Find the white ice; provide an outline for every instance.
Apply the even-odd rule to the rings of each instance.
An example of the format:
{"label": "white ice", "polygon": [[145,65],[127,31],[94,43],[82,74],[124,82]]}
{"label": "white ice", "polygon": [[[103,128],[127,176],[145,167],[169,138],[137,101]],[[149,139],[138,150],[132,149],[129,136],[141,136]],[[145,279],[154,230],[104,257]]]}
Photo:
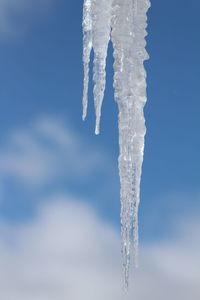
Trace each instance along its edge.
{"label": "white ice", "polygon": [[88,75],[90,54],[93,47],[94,53],[94,68],[93,72],[94,86],[94,99],[96,115],[96,126],[95,133],[99,134],[99,127],[101,111],[101,107],[104,95],[105,85],[105,72],[107,49],[110,37],[113,45],[114,53],[114,78],[115,100],[117,102],[119,110],[119,145],[120,149],[119,160],[119,170],[121,189],[120,193],[121,205],[121,222],[122,250],[124,277],[125,286],[127,287],[128,283],[131,253],[131,243],[133,243],[133,250],[134,266],[137,267],[138,245],[138,210],[140,199],[140,185],[144,148],[144,138],[146,131],[143,109],[146,102],[146,73],[143,64],[144,60],[148,59],[148,55],[145,49],[146,43],[145,39],[147,22],[147,11],[150,6],[150,0],[85,0],[83,18],[84,46],[83,56],[84,66],[83,118],[85,119],[87,108]]}
{"label": "white ice", "polygon": [[105,79],[106,75],[105,70],[108,45],[110,39],[111,21],[111,16],[112,0],[85,0],[84,4],[83,17],[83,49],[84,75],[84,84],[83,107],[83,119],[85,119],[87,112],[87,107],[88,79],[88,75],[91,49],[93,49],[94,53],[93,72],[94,88],[94,101],[96,117],[96,124],[95,133],[99,135],[100,120],[101,112],[101,108],[104,96],[105,84]]}

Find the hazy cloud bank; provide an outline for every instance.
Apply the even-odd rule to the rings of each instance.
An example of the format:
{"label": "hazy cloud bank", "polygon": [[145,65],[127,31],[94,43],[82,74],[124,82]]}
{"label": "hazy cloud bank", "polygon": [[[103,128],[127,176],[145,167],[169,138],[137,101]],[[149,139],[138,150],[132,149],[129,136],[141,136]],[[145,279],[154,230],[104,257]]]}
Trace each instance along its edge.
{"label": "hazy cloud bank", "polygon": [[200,296],[200,288],[199,284],[200,276],[199,260],[200,246],[199,236],[200,232],[200,222],[193,220],[182,226],[176,237],[160,242],[143,246],[141,250],[141,265],[139,269],[131,280],[130,295],[126,296],[122,293],[121,286],[120,244],[117,232],[109,225],[102,221],[90,207],[70,197],[64,195],[52,197],[45,206],[41,206],[38,210],[38,216],[31,222],[18,228],[9,227],[1,223],[0,256],[0,291],[2,299],[7,300],[13,299],[18,300],[49,300],[53,299],[62,300],[66,299],[75,300],[120,300],[124,299],[147,300],[166,300],[170,299],[183,300],[198,300]]}

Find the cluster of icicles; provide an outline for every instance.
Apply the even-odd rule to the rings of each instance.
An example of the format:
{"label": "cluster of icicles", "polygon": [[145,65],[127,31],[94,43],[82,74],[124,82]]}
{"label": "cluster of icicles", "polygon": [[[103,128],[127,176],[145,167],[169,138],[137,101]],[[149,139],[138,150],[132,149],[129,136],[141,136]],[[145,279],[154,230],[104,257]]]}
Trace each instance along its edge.
{"label": "cluster of icicles", "polygon": [[131,245],[133,242],[133,250],[134,266],[137,267],[138,245],[138,208],[140,200],[140,185],[144,148],[144,138],[146,131],[143,109],[146,102],[146,73],[143,64],[144,60],[148,60],[148,55],[145,49],[146,43],[145,39],[147,22],[147,12],[150,5],[150,0],[85,0],[83,10],[83,52],[84,74],[83,109],[83,120],[87,115],[88,95],[89,71],[90,55],[93,48],[94,54],[93,69],[94,91],[94,101],[96,117],[96,124],[95,133],[99,135],[100,125],[101,108],[104,96],[106,76],[105,70],[107,53],[109,41],[112,41],[114,52],[114,78],[115,100],[117,102],[119,110],[119,145],[120,149],[119,160],[119,169],[121,189],[120,193],[121,205],[121,226],[122,246],[123,266],[125,286],[128,286],[131,252]]}

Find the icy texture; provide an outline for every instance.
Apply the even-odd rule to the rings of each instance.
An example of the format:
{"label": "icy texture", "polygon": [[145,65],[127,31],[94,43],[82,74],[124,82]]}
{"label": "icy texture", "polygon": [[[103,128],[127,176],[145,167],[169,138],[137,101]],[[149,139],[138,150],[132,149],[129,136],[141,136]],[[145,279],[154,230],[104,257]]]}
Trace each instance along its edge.
{"label": "icy texture", "polygon": [[94,101],[96,117],[96,124],[95,133],[99,135],[100,120],[101,112],[101,108],[104,96],[105,84],[105,79],[106,75],[105,73],[106,61],[108,45],[110,39],[111,21],[111,16],[112,0],[92,0],[94,1],[85,0],[84,4],[83,21],[84,47],[83,55],[84,67],[84,84],[83,107],[83,119],[85,119],[87,112],[87,103],[88,81],[88,74],[91,49],[93,48],[94,52],[93,72],[94,88]]}
{"label": "icy texture", "polygon": [[114,50],[114,79],[115,99],[118,105],[119,111],[119,143],[120,147],[119,162],[119,169],[121,189],[120,193],[121,203],[121,224],[122,246],[123,265],[125,286],[128,286],[129,270],[131,254],[131,243],[133,243],[134,255],[134,266],[137,267],[138,245],[138,210],[140,199],[140,185],[144,148],[144,138],[146,131],[143,109],[146,102],[146,73],[143,64],[144,60],[148,59],[148,55],[145,49],[146,43],[145,38],[146,34],[147,18],[146,14],[150,4],[150,0],[97,0],[93,0],[88,7],[86,3],[90,2],[86,0],[84,6],[84,16],[85,20],[83,24],[90,23],[89,29],[83,28],[84,32],[84,63],[85,67],[84,92],[83,102],[84,110],[84,118],[86,114],[87,103],[88,67],[89,55],[93,46],[94,52],[94,97],[96,113],[96,128],[95,132],[99,134],[99,126],[101,110],[105,86],[105,69],[107,50],[111,30],[111,38]]}
{"label": "icy texture", "polygon": [[84,81],[83,100],[83,120],[84,120],[87,114],[88,98],[88,94],[89,74],[89,68],[90,56],[92,48],[92,0],[86,0],[84,1],[83,12],[83,21],[82,25],[83,27],[83,54],[84,74]]}
{"label": "icy texture", "polygon": [[133,229],[134,259],[134,263],[137,268],[138,236],[138,209],[140,198],[140,187],[141,169],[143,160],[144,144],[144,138],[146,131],[143,110],[146,100],[146,73],[142,62],[148,58],[145,48],[146,43],[144,38],[146,35],[146,13],[150,3],[146,0],[113,0],[112,40],[114,51],[114,77],[115,99],[118,104],[119,110],[119,143],[120,147],[119,164],[119,168],[121,188],[121,209],[122,241],[122,248],[124,272],[125,284],[128,285],[128,281],[130,260],[130,248],[132,233]]}

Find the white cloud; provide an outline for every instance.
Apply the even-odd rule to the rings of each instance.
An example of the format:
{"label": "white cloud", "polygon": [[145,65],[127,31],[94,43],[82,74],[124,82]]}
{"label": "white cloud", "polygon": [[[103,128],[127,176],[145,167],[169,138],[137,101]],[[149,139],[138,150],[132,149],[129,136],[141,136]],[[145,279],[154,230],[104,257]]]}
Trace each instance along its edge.
{"label": "white cloud", "polygon": [[11,177],[24,184],[35,185],[41,185],[56,179],[59,178],[82,179],[92,175],[97,168],[99,170],[106,169],[107,164],[105,155],[100,150],[95,148],[70,128],[67,123],[57,118],[52,118],[46,117],[38,120],[26,129],[16,130],[0,150],[0,173],[2,178]]}
{"label": "white cloud", "polygon": [[26,31],[27,27],[31,20],[37,19],[37,17],[42,16],[47,13],[52,6],[53,2],[52,0],[0,0],[0,37],[13,37],[21,35],[22,33]]}
{"label": "white cloud", "polygon": [[119,238],[116,232],[110,225],[106,224],[87,206],[65,196],[58,196],[51,199],[47,205],[40,208],[37,218],[25,226],[11,228],[1,225],[0,254],[0,288],[1,298],[5,300],[41,300],[53,299],[60,300],[68,299],[73,300],[120,300],[124,299],[131,300],[167,300],[171,299],[182,300],[199,300],[200,294],[200,288],[199,284],[200,274],[199,262],[200,244],[199,236],[200,230],[200,223],[192,221],[185,225],[181,232],[174,238],[143,247],[141,258],[142,265],[131,280],[131,287],[129,296],[124,296],[121,289],[120,248]]}

